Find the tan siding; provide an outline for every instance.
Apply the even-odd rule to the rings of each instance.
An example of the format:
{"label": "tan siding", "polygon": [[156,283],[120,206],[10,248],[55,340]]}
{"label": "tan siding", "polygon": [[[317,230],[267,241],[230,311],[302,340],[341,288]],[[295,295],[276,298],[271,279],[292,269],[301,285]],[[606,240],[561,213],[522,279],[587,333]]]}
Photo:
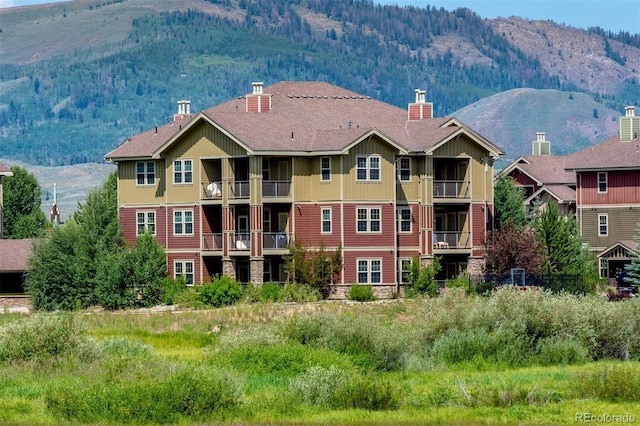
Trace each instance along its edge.
{"label": "tan siding", "polygon": [[[588,243],[591,248],[601,250],[614,244],[620,240],[632,240],[637,238],[638,234],[637,230],[640,219],[640,208],[636,207],[630,208],[626,206],[615,208],[606,208],[598,207],[596,211],[589,208],[584,208],[580,209],[579,214],[581,217],[581,229],[584,242]],[[608,214],[608,236],[599,236],[598,233],[599,226],[597,217],[602,214]]]}
{"label": "tan siding", "polygon": [[294,164],[295,175],[293,179],[295,201],[314,201],[323,202],[341,200],[340,186],[341,182],[340,169],[341,156],[331,156],[331,182],[320,182],[320,165],[321,157],[305,158],[293,158]]}
{"label": "tan siding", "polygon": [[[344,199],[351,200],[385,200],[387,201],[395,199],[395,168],[394,164],[395,156],[395,150],[388,144],[376,138],[372,138],[358,144],[350,149],[349,153],[344,158]],[[380,181],[356,181],[356,158],[361,155],[380,155]]]}
{"label": "tan siding", "polygon": [[165,181],[163,161],[154,161],[155,165],[155,185],[136,185],[137,181],[136,174],[136,164],[140,161],[123,161],[118,164],[118,201],[120,205],[151,204],[157,204],[164,201]]}

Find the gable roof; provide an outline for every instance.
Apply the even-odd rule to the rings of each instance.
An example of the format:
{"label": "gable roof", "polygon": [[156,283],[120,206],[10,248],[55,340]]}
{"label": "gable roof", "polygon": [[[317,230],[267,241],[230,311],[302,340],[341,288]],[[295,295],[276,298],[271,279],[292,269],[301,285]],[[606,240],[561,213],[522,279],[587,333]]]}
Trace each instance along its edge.
{"label": "gable roof", "polygon": [[[637,243],[633,240],[620,240],[597,254],[597,258],[611,258],[610,254],[617,256],[621,253],[625,253],[627,258],[638,255],[637,248]],[[621,249],[618,251],[616,250]]]}
{"label": "gable roof", "polygon": [[0,257],[0,272],[22,272],[28,270],[28,258],[30,257],[32,248],[33,240],[31,239],[0,239],[0,253],[3,253]]}
{"label": "gable roof", "polygon": [[418,120],[408,120],[408,111],[357,93],[324,82],[282,82],[264,88],[262,96],[270,97],[271,109],[261,112],[247,112],[246,106],[248,95],[239,97],[202,111],[185,123],[172,123],[132,137],[104,157],[108,160],[129,159],[137,157],[157,157],[182,135],[197,123],[205,121],[221,130],[252,153],[285,152],[298,155],[308,155],[319,152],[340,153],[372,135],[376,135],[402,153],[415,152],[428,152],[461,132],[486,149],[495,158],[503,154],[502,150],[455,119],[449,118],[438,118]]}
{"label": "gable roof", "polygon": [[576,184],[576,176],[574,172],[566,169],[565,165],[572,154],[563,156],[553,155],[546,156],[528,155],[520,157],[499,173],[502,174],[509,174],[515,170],[519,170],[534,180],[540,185],[569,184]]}
{"label": "gable roof", "polygon": [[543,186],[526,199],[525,202],[529,204],[533,202],[533,200],[544,192],[548,193],[551,196],[556,199],[559,203],[568,204],[576,202],[576,191],[572,188],[566,185],[558,184],[560,185],[552,184]]}
{"label": "gable roof", "polygon": [[568,156],[565,166],[568,170],[592,170],[605,169],[609,170],[616,169],[640,169],[640,136],[628,142],[621,142],[618,134],[600,143],[576,152]]}
{"label": "gable roof", "polygon": [[13,175],[9,167],[2,163],[0,163],[0,176],[13,176]]}

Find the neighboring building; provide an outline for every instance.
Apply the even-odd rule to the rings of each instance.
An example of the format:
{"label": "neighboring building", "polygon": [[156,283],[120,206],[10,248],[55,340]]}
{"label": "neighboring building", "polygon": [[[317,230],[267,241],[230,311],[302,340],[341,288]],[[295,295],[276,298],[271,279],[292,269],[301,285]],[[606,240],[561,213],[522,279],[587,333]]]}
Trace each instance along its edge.
{"label": "neighboring building", "polygon": [[625,116],[620,118],[620,134],[612,137],[601,143],[571,154],[566,160],[565,167],[576,174],[577,214],[578,225],[584,240],[597,254],[599,261],[601,276],[613,279],[630,261],[634,254],[640,221],[640,126],[640,117],[635,116],[635,107],[626,107]]}
{"label": "neighboring building", "polygon": [[28,268],[28,259],[31,254],[33,239],[0,239],[0,294],[9,293],[20,293],[24,292],[24,275]]}
{"label": "neighboring building", "polygon": [[13,175],[9,168],[5,164],[0,163],[0,241],[3,237],[3,183],[3,179],[6,175],[8,177]]}
{"label": "neighboring building", "polygon": [[[625,116],[620,118],[620,134],[580,151],[564,156],[542,155],[522,156],[502,171],[515,178],[518,183],[524,187],[528,196],[525,203],[532,204],[537,197],[543,202],[553,199],[566,215],[575,214],[584,241],[598,257],[601,276],[613,280],[636,253],[636,241],[640,219],[640,117],[636,116],[634,107],[626,107]],[[537,146],[535,141],[532,151],[550,155],[550,148]],[[538,142],[544,142],[544,133],[538,133]]]}
{"label": "neighboring building", "polygon": [[135,136],[105,156],[105,160],[118,163],[119,214],[126,239],[132,240],[146,230],[151,231],[166,249],[170,276],[185,275],[190,283],[198,283],[219,272],[245,282],[285,282],[282,257],[293,237],[314,250],[323,242],[328,250],[341,246],[344,266],[332,296],[340,298],[351,283],[374,284],[379,294],[395,294],[402,284],[403,274],[414,256],[426,262],[438,254],[444,267],[441,278],[450,277],[467,268],[478,273],[482,265],[482,238],[493,222],[493,161],[504,152],[455,118],[432,118],[433,105],[425,101],[425,92],[417,89],[415,102],[402,109],[324,82],[283,82],[264,88],[261,83],[253,83],[253,92],[191,116],[188,101],[181,101],[173,122]]}
{"label": "neighboring building", "polygon": [[545,132],[538,132],[536,140],[532,144],[532,155],[521,156],[499,173],[513,177],[517,184],[523,187],[525,204],[529,208],[542,207],[549,202],[554,202],[562,213],[567,216],[576,214],[576,176],[574,172],[566,170],[564,164],[568,156],[551,155],[551,142],[546,140]]}

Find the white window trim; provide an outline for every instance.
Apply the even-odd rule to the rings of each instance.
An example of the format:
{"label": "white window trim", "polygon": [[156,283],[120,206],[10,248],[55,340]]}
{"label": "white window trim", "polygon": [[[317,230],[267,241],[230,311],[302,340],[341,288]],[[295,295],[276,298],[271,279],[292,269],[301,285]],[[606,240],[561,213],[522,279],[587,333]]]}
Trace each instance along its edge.
{"label": "white window trim", "polygon": [[[356,258],[356,283],[361,284],[375,285],[383,283],[383,264],[381,258]],[[380,280],[379,282],[372,282],[372,262],[379,262],[380,268],[379,270]],[[360,274],[361,272],[359,268],[361,262],[367,262],[367,269],[366,273],[368,278],[364,282],[360,281]]]}
{"label": "white window trim", "polygon": [[[604,213],[606,214],[598,214],[598,219],[597,223],[598,229],[597,228],[598,236],[601,237],[605,237],[609,235],[608,231],[609,229],[608,214]],[[604,226],[606,226],[606,233],[601,233],[601,226],[602,226],[601,222],[601,218],[605,218],[605,222]]]}
{"label": "white window trim", "polygon": [[[320,181],[323,182],[331,182],[332,178],[332,170],[331,157],[321,157],[320,160]],[[323,174],[324,171],[328,171],[329,175],[329,179],[324,179]],[[328,167],[323,167],[323,163],[322,165],[324,159],[328,159]]]}
{"label": "white window trim", "polygon": [[[192,209],[177,209],[173,211],[173,236],[190,236],[194,235],[194,214]],[[182,233],[176,233],[176,229],[175,224],[176,226],[175,214],[179,212],[182,213],[182,221],[180,222],[182,225]],[[185,213],[187,212],[191,213],[191,217],[192,221],[187,223],[185,220],[186,216]],[[191,233],[186,232],[186,224],[191,222]]]}
{"label": "white window trim", "polygon": [[[398,159],[397,166],[398,164],[397,176],[398,180],[402,182],[410,182],[411,180],[411,158],[409,157],[401,157]],[[401,167],[402,163],[403,160],[407,160],[409,163],[409,167],[407,168],[403,168]],[[407,169],[408,173],[408,178],[403,180],[402,175],[402,171]]]}
{"label": "white window trim", "polygon": [[[598,172],[597,175],[597,193],[602,194],[604,194],[608,192],[608,173],[606,172]],[[600,177],[604,175],[604,180],[605,190],[603,191],[600,190]]]}
{"label": "white window trim", "polygon": [[141,224],[138,220],[138,215],[143,214],[144,216],[143,227],[144,225],[144,232],[147,232],[150,224],[149,219],[149,215],[152,214],[153,216],[153,231],[150,235],[156,236],[157,228],[156,212],[153,210],[137,210],[136,213],[136,237],[144,234],[140,233],[139,226]]}
{"label": "white window trim", "polygon": [[[411,207],[406,206],[408,207],[398,207],[397,210],[397,215],[398,225],[397,229],[399,233],[407,234],[411,234],[412,232],[413,224],[412,226],[413,218],[413,213]],[[402,223],[403,221],[402,216],[402,212],[404,211],[408,211],[409,213],[409,220],[408,218],[409,226],[409,230],[407,231],[403,231],[402,228]]]}
{"label": "white window trim", "polygon": [[[187,280],[187,286],[193,286],[195,282],[195,262],[192,260],[174,260],[174,279],[180,278],[179,277],[184,275]],[[186,273],[186,265],[191,263],[191,273]],[[178,274],[177,271],[177,265],[179,264],[181,265],[182,273]],[[192,276],[191,283],[188,283],[188,276],[190,275]]]}
{"label": "white window trim", "polygon": [[[361,206],[356,206],[355,213],[355,219],[356,233],[361,234],[382,234],[382,208],[379,206],[373,206],[369,207]],[[360,221],[358,217],[358,210],[365,209],[367,213],[366,221],[367,225],[367,231],[360,231],[358,227],[358,222]],[[378,223],[379,221],[379,231],[371,231],[371,210],[378,210],[379,214]]]}
{"label": "white window trim", "polygon": [[[381,171],[381,156],[376,154],[370,155],[356,155],[356,181],[361,182],[379,182],[382,180]],[[358,159],[363,158],[365,159],[365,175],[366,175],[364,179],[358,179]],[[371,169],[371,161],[374,157],[378,159],[378,167],[375,169]],[[378,179],[371,179],[371,171],[374,170],[378,170]]]}
{"label": "white window trim", "polygon": [[[188,158],[184,159],[177,159],[173,161],[173,185],[193,185],[193,177],[194,173],[193,168],[193,160]],[[191,175],[191,179],[188,183],[186,180],[186,173],[188,173],[185,166],[187,162],[191,162],[191,169],[190,171]],[[181,178],[181,182],[176,182],[176,173],[180,174]],[[176,163],[180,163],[180,171],[176,172]]]}
{"label": "white window trim", "polygon": [[[154,161],[139,161],[135,163],[135,167],[136,173],[135,171],[136,186],[155,186],[156,178],[156,165]],[[144,169],[143,174],[138,172],[138,164],[143,164]],[[144,183],[138,183],[138,175],[142,174],[144,179]],[[149,164],[153,165],[153,173],[148,173],[148,168]],[[151,175],[153,178],[153,183],[149,183],[149,178]]]}
{"label": "white window trim", "polygon": [[[410,272],[412,263],[413,262],[413,258],[409,257],[402,257],[398,259],[398,282],[402,284],[407,284],[407,282],[403,280],[403,272]],[[409,268],[407,271],[403,271],[402,266],[403,262],[408,262]]]}
{"label": "white window trim", "polygon": [[[331,234],[333,229],[332,222],[332,208],[330,207],[323,207],[320,209],[321,229],[321,234]],[[324,219],[324,215],[322,214],[326,211],[330,212],[329,213],[329,231],[325,231],[323,226],[325,221]]]}

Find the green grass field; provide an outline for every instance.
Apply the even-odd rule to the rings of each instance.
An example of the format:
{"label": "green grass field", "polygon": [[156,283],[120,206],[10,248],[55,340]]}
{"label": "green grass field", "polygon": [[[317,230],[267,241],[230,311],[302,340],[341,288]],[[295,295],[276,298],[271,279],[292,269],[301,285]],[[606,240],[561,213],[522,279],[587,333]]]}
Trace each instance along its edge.
{"label": "green grass field", "polygon": [[435,299],[386,301],[368,303],[326,302],[303,304],[242,304],[220,309],[153,312],[147,311],[10,314],[0,315],[0,423],[5,424],[529,424],[562,424],[588,422],[640,421],[640,303],[636,300],[612,303],[594,296],[581,298],[538,292],[500,291],[489,298],[469,297],[453,290]]}

